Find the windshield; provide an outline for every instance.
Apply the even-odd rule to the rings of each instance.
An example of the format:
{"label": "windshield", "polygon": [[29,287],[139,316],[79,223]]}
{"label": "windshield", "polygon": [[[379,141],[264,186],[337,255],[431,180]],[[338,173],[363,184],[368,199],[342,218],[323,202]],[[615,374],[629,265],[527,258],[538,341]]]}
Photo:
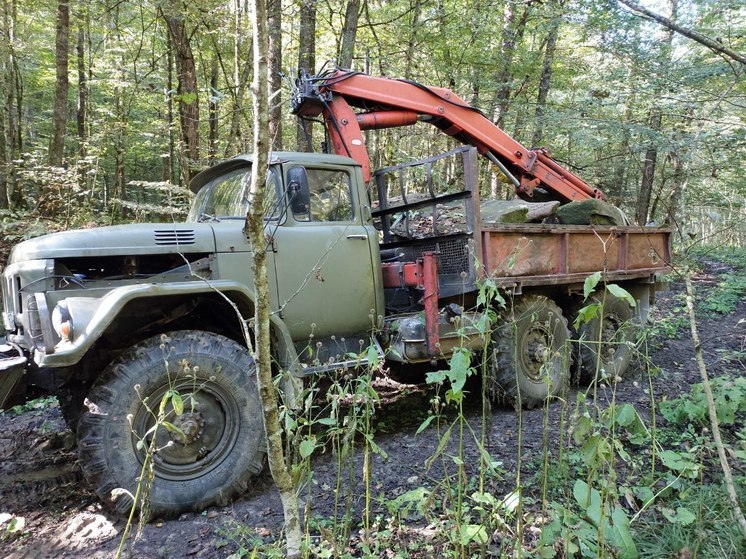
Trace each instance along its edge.
{"label": "windshield", "polygon": [[[202,187],[195,198],[186,221],[193,222],[204,221],[214,219],[242,219],[246,216],[249,205],[249,192],[251,180],[251,167],[247,166],[242,168],[230,171],[217,177]],[[265,185],[266,189],[264,207],[264,214],[266,219],[276,219],[279,213],[277,205],[277,197],[279,182],[277,175],[274,171],[270,169]]]}

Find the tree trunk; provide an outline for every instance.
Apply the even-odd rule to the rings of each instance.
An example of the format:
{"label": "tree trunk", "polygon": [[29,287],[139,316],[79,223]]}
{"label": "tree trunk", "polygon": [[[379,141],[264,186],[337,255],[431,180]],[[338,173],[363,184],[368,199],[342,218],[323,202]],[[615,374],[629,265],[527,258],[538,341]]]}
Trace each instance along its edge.
{"label": "tree trunk", "polygon": [[[527,3],[517,23],[514,2],[506,2],[503,14],[505,23],[502,30],[501,51],[499,58],[499,67],[496,79],[497,86],[492,102],[494,123],[500,128],[505,128],[505,118],[511,104],[513,93],[513,62],[517,46],[524,34],[531,4]],[[499,193],[503,186],[500,173],[493,171],[490,178],[490,194],[492,198],[498,198]],[[510,187],[507,196],[511,196],[514,189]]]}
{"label": "tree trunk", "polygon": [[[114,143],[115,159],[115,170],[114,193],[113,197],[121,201],[125,200],[126,196],[124,160],[126,119],[122,97],[122,89],[118,84],[114,89],[115,121],[115,139]],[[122,38],[119,29],[119,4],[114,8],[114,32],[116,35],[118,44],[122,44]],[[118,79],[119,83],[125,83],[125,69],[124,50],[122,47],[121,52],[122,57],[120,66]],[[114,212],[115,216],[119,214],[120,208],[115,205]]]}
{"label": "tree trunk", "polygon": [[2,32],[0,39],[0,101],[6,110],[0,113],[0,209],[6,209],[10,207],[9,192],[11,179],[12,159],[10,155],[12,148],[13,138],[9,131],[11,115],[7,109],[13,107],[12,85],[11,80],[12,56],[11,34],[13,14],[10,6],[7,0],[3,0],[0,6],[2,13],[0,17]]}
{"label": "tree trunk", "polygon": [[[8,157],[8,152],[6,140],[6,136],[5,115],[0,115],[0,209],[9,209],[8,186],[8,180],[11,162]],[[0,93],[4,98],[7,86],[5,72],[0,72]]]}
{"label": "tree trunk", "polygon": [[174,15],[163,13],[167,25],[174,50],[178,82],[177,91],[179,102],[179,115],[181,128],[180,167],[180,175],[182,184],[187,185],[191,177],[194,169],[198,164],[200,155],[199,134],[199,102],[196,69],[189,35],[186,30],[185,19],[184,15]]}
{"label": "tree trunk", "polygon": [[255,314],[255,360],[257,368],[257,380],[262,401],[264,423],[268,441],[268,459],[271,472],[280,494],[285,521],[286,546],[286,556],[290,558],[300,557],[301,545],[301,535],[298,502],[289,467],[284,455],[277,396],[273,381],[270,347],[270,308],[269,285],[267,272],[263,213],[265,192],[265,180],[268,170],[269,149],[268,96],[268,47],[266,0],[253,0],[252,18],[254,49],[253,109],[254,117],[254,160],[250,191],[250,203],[245,226],[252,248],[252,267],[256,297]]}
{"label": "tree trunk", "polygon": [[243,100],[251,75],[251,52],[244,53],[242,49],[242,37],[249,34],[244,31],[242,23],[242,10],[240,0],[235,0],[234,10],[233,33],[233,70],[232,81],[233,85],[231,89],[233,100],[233,107],[231,111],[231,122],[229,135],[224,154],[224,158],[246,151],[249,147],[244,145],[244,136],[241,125],[246,111],[243,106]]}
{"label": "tree trunk", "polygon": [[62,166],[64,157],[64,149],[68,111],[68,93],[69,89],[68,70],[69,26],[69,0],[58,0],[57,5],[56,37],[55,44],[55,65],[56,69],[55,98],[52,120],[53,129],[49,149],[48,159],[51,166]]}
{"label": "tree trunk", "polygon": [[405,64],[405,71],[404,75],[405,79],[411,79],[412,69],[412,61],[413,63],[415,49],[417,45],[417,33],[420,26],[421,8],[422,10],[421,0],[415,0],[415,1],[410,28],[411,29],[409,39],[407,45],[407,50]]}
{"label": "tree trunk", "polygon": [[[5,80],[6,88],[0,106],[4,105],[5,109],[3,117],[7,115],[5,166],[3,170],[6,194],[0,203],[12,208],[20,206],[23,202],[22,191],[16,183],[15,161],[23,151],[23,135],[21,127],[21,113],[23,98],[23,87],[15,53],[15,29],[17,6],[14,0],[3,0],[2,29],[2,48],[3,52],[1,61],[5,66],[3,73]],[[0,166],[4,161],[0,160]]]}
{"label": "tree trunk", "polygon": [[[663,83],[666,79],[665,75],[671,60],[671,49],[673,33],[670,29],[665,33],[661,48],[661,55],[659,59],[660,70],[654,96],[656,105],[651,109],[650,124],[651,133],[653,137],[646,150],[640,187],[635,208],[635,217],[638,224],[643,225],[649,221],[649,211],[654,182],[658,153],[658,140],[655,136],[660,133],[662,125],[662,111],[658,104],[658,100],[663,89]],[[675,20],[677,16],[678,0],[670,0],[672,19]]]}
{"label": "tree trunk", "polygon": [[687,311],[690,319],[690,329],[695,352],[695,357],[701,377],[703,390],[705,394],[712,435],[721,465],[727,492],[731,505],[733,515],[740,529],[742,537],[746,537],[746,519],[740,506],[739,495],[735,485],[725,448],[722,441],[717,413],[717,409],[712,391],[711,384],[704,359],[697,323],[694,304],[694,290],[691,279],[693,273],[687,269],[684,274]]}
{"label": "tree trunk", "polygon": [[[306,70],[312,73],[315,71],[315,44],[316,22],[316,0],[301,0],[299,26],[298,68]],[[313,129],[310,122],[298,119],[296,131],[297,135],[297,147],[298,151],[313,151]]]}
{"label": "tree trunk", "polygon": [[[657,142],[653,142],[646,148],[639,193],[637,199],[635,217],[638,224],[643,225],[648,222],[648,215],[653,187],[657,162]],[[656,110],[651,117],[650,122],[652,130],[657,132],[661,129],[662,115],[660,110]]]}
{"label": "tree trunk", "polygon": [[495,109],[495,124],[502,129],[505,124],[505,116],[510,106],[513,86],[513,78],[512,67],[517,46],[524,34],[530,11],[531,4],[527,3],[520,17],[516,23],[515,3],[507,1],[504,8],[504,19],[505,23],[502,30],[501,51],[499,59],[499,68],[496,79],[498,87],[493,98],[493,105]]}
{"label": "tree trunk", "polygon": [[535,124],[534,133],[532,139],[532,146],[537,147],[543,142],[544,126],[544,117],[547,100],[551,85],[553,69],[554,58],[564,4],[566,0],[560,0],[554,4],[555,11],[551,15],[552,19],[550,28],[547,36],[542,71],[540,79],[535,112]]}
{"label": "tree trunk", "polygon": [[167,108],[165,125],[168,139],[168,152],[163,161],[163,180],[175,184],[177,183],[175,169],[175,143],[174,132],[173,93],[173,62],[172,49],[170,35],[166,36],[167,44],[166,60],[167,68],[167,89],[164,100]]}
{"label": "tree trunk", "polygon": [[437,0],[436,3],[438,34],[443,41],[443,66],[442,71],[445,75],[448,89],[454,90],[456,85],[455,74],[456,69],[452,59],[449,43],[447,42],[449,34],[448,28],[449,18],[445,7],[444,0]]}
{"label": "tree trunk", "polygon": [[348,0],[340,44],[340,48],[337,61],[338,67],[351,69],[353,60],[360,8],[360,0]]}
{"label": "tree trunk", "polygon": [[269,0],[268,5],[269,49],[270,97],[269,128],[270,138],[273,149],[281,150],[283,146],[282,137],[282,83],[281,79],[282,65],[282,0]]}
{"label": "tree trunk", "polygon": [[89,19],[88,14],[81,13],[78,17],[78,26],[76,50],[77,58],[78,87],[77,112],[76,117],[78,141],[79,143],[78,152],[79,158],[85,158],[87,151],[87,117],[88,95],[88,87],[86,67],[86,49],[85,51],[87,26]]}
{"label": "tree trunk", "polygon": [[218,89],[218,85],[219,69],[217,60],[214,59],[211,66],[210,85],[211,89],[208,102],[208,122],[209,126],[208,135],[208,164],[212,166],[215,162],[217,154],[218,124],[219,110],[217,93]]}
{"label": "tree trunk", "polygon": [[87,6],[81,6],[81,10],[76,17],[78,25],[76,47],[78,83],[77,92],[77,104],[76,119],[78,142],[78,152],[77,177],[80,188],[85,190],[87,183],[89,166],[87,161],[88,143],[88,75],[86,68],[86,48],[90,25],[90,19]]}

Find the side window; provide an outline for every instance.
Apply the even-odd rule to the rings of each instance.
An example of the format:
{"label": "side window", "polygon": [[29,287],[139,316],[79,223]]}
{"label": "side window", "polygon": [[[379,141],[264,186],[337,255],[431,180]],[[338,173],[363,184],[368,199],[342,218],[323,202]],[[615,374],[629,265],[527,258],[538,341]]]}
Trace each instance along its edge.
{"label": "side window", "polygon": [[275,220],[280,217],[280,210],[278,202],[278,192],[280,189],[280,180],[277,172],[271,169],[267,176],[265,187],[264,209],[263,214],[265,219]]}
{"label": "side window", "polygon": [[351,221],[354,217],[350,191],[350,178],[347,172],[339,170],[319,169],[307,168],[308,184],[309,182],[311,221],[339,221],[346,222]]}

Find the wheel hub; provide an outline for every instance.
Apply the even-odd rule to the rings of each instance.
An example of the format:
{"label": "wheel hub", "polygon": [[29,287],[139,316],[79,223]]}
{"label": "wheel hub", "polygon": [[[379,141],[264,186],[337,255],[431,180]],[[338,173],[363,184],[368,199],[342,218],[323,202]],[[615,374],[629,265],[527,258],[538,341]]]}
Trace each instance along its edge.
{"label": "wheel hub", "polygon": [[[166,479],[186,479],[199,476],[213,468],[223,460],[234,443],[239,431],[237,420],[239,413],[232,395],[219,386],[208,381],[203,384],[193,393],[194,387],[191,383],[173,387],[165,386],[153,393],[149,398],[153,401],[159,401],[168,390],[175,389],[181,394],[185,410],[181,415],[177,415],[171,404],[166,409],[165,420],[177,428],[169,429],[164,425],[159,426],[147,439],[148,447],[154,435],[156,450],[153,459],[156,474]],[[150,432],[155,422],[153,416],[143,407],[137,415],[133,426],[138,434]],[[141,453],[140,460],[144,460]]]}
{"label": "wheel hub", "polygon": [[185,445],[189,445],[203,435],[205,421],[201,413],[189,412],[178,416],[173,423],[180,431],[169,432],[171,439],[175,442]]}
{"label": "wheel hub", "polygon": [[546,364],[550,362],[551,358],[551,349],[549,337],[549,333],[541,326],[535,325],[526,334],[523,341],[523,350],[521,358],[523,362],[525,372],[532,380],[539,381],[544,377],[544,369]]}

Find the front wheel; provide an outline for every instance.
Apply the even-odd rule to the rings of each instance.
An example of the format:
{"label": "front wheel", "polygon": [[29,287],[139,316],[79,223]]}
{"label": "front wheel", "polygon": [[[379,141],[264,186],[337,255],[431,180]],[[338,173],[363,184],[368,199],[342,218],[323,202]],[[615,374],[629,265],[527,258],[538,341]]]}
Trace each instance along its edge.
{"label": "front wheel", "polygon": [[569,336],[567,322],[560,309],[553,301],[543,296],[523,296],[514,305],[512,311],[503,315],[503,322],[493,333],[497,382],[507,398],[527,408],[539,407],[546,399],[559,396],[568,384],[570,358],[567,343]]}
{"label": "front wheel", "polygon": [[80,462],[85,476],[103,501],[113,501],[117,512],[125,513],[130,510],[143,471],[148,449],[155,449],[150,465],[152,469],[152,484],[142,486],[145,493],[138,505],[153,516],[168,517],[190,510],[201,510],[211,505],[224,505],[247,488],[250,477],[261,471],[266,447],[261,404],[256,383],[255,363],[246,349],[228,338],[207,332],[177,331],[148,339],[126,351],[109,366],[89,394],[78,426]]}

